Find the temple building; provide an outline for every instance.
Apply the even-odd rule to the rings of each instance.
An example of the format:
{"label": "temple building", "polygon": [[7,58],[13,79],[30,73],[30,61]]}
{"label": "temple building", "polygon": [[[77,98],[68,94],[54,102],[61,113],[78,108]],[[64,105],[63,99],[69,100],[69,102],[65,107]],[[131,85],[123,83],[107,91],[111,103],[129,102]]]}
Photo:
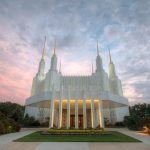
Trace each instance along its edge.
{"label": "temple building", "polygon": [[49,122],[49,128],[94,128],[99,127],[104,128],[108,124],[113,124],[123,121],[124,116],[129,115],[128,103],[128,99],[123,96],[122,86],[121,82],[116,73],[115,66],[112,60],[111,55],[109,50],[109,76],[103,68],[102,60],[101,56],[99,52],[98,43],[97,45],[96,70],[91,70],[91,75],[83,76],[73,76],[75,75],[67,76],[63,75],[61,71],[61,64],[59,70],[56,68],[58,68],[56,51],[56,47],[54,47],[54,52],[51,58],[50,68],[46,74],[45,71],[45,43],[39,65],[38,71],[36,75],[33,79],[32,85],[31,96],[26,99],[25,108],[25,113],[38,119],[41,123],[47,121]]}

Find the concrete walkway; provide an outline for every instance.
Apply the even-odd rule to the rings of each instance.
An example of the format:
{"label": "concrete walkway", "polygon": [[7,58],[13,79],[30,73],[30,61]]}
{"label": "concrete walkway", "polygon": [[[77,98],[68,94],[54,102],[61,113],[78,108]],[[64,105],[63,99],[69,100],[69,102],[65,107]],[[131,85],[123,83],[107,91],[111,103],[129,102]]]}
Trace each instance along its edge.
{"label": "concrete walkway", "polygon": [[37,150],[61,150],[59,149],[64,150],[149,150],[150,148],[150,146],[142,144],[143,143],[93,143],[81,142],[83,143],[78,142],[64,143],[65,142],[61,143],[57,143],[53,142],[54,143],[43,143],[39,145],[36,149]]}
{"label": "concrete walkway", "polygon": [[137,132],[133,132],[126,129],[106,129],[109,130],[116,130],[125,134],[139,139],[140,140],[141,140],[145,143],[115,143],[117,142],[112,143],[108,142],[104,143],[100,142],[60,142],[11,142],[14,140],[21,137],[41,129],[23,129],[21,132],[8,134],[0,136],[0,150],[61,150],[59,149],[64,150],[150,150],[150,140],[148,136],[138,134]]}
{"label": "concrete walkway", "polygon": [[149,144],[150,146],[150,135],[143,134],[137,131],[131,131],[126,128],[106,128],[106,130],[115,131],[117,131],[129,136],[130,136],[139,140],[146,144]]}
{"label": "concrete walkway", "polygon": [[35,130],[29,129],[27,130],[23,130],[19,132],[6,134],[5,135],[1,135],[0,138],[0,145],[3,145],[12,141],[19,138],[29,134],[35,132]]}
{"label": "concrete walkway", "polygon": [[64,150],[150,150],[150,145],[149,145],[142,143],[98,143],[76,142],[41,142],[43,143],[35,142],[13,142],[0,146],[0,150],[61,150],[59,149]]}

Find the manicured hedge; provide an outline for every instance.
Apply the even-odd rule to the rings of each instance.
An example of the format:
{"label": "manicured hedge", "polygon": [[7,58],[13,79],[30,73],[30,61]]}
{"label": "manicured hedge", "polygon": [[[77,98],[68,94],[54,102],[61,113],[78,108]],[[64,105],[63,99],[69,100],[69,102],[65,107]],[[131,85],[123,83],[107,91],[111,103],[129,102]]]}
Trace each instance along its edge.
{"label": "manicured hedge", "polygon": [[69,129],[70,130],[66,129],[67,130],[59,129],[49,129],[49,130],[44,132],[44,134],[57,135],[96,135],[107,134],[111,134],[111,132],[107,131],[102,130],[104,129],[99,130],[93,129],[94,130],[84,129],[81,130],[77,129],[73,129],[75,130]]}

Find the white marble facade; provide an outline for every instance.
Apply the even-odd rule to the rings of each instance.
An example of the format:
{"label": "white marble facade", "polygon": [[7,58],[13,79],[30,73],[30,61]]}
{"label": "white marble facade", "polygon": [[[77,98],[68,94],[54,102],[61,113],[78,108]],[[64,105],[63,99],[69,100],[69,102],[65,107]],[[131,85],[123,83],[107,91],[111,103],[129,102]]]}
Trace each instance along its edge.
{"label": "white marble facade", "polygon": [[109,54],[109,60],[110,58],[109,67],[109,77],[103,68],[102,59],[99,53],[98,44],[97,47],[96,66],[96,70],[92,71],[91,75],[83,76],[64,76],[61,72],[61,66],[58,72],[57,65],[57,61],[56,48],[54,48],[54,52],[51,58],[51,65],[49,71],[45,74],[45,60],[44,56],[45,52],[45,43],[39,65],[38,71],[36,75],[33,79],[31,95],[26,101],[25,115],[27,113],[32,116],[44,123],[47,117],[49,121],[49,129],[54,127],[59,128],[95,128],[99,126],[104,128],[106,122],[109,124],[115,124],[116,122],[123,121],[124,116],[129,115],[128,105],[128,101],[123,95],[122,87],[120,79],[118,78],[115,70],[115,66],[111,58],[110,51]]}

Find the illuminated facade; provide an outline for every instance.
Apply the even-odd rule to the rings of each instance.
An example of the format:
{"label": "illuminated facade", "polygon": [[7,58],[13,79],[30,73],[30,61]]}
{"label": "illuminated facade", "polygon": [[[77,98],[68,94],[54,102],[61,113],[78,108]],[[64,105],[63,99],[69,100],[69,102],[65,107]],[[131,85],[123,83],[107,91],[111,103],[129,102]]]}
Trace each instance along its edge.
{"label": "illuminated facade", "polygon": [[102,59],[99,53],[98,44],[97,46],[96,69],[91,75],[83,76],[66,76],[62,75],[61,70],[61,65],[59,71],[57,69],[57,56],[54,47],[54,52],[51,58],[51,65],[49,70],[45,75],[45,58],[44,60],[45,45],[43,49],[42,56],[39,66],[38,72],[33,79],[31,95],[26,101],[25,114],[29,113],[29,116],[33,116],[41,122],[49,121],[49,129],[54,127],[59,128],[95,128],[99,126],[103,128],[105,124],[115,124],[115,123],[123,120],[123,117],[129,114],[128,105],[128,101],[123,95],[122,87],[121,82],[116,75],[115,66],[112,61],[110,51],[109,54],[109,60],[110,58],[109,67],[109,77],[105,71],[104,71],[102,63]]}

